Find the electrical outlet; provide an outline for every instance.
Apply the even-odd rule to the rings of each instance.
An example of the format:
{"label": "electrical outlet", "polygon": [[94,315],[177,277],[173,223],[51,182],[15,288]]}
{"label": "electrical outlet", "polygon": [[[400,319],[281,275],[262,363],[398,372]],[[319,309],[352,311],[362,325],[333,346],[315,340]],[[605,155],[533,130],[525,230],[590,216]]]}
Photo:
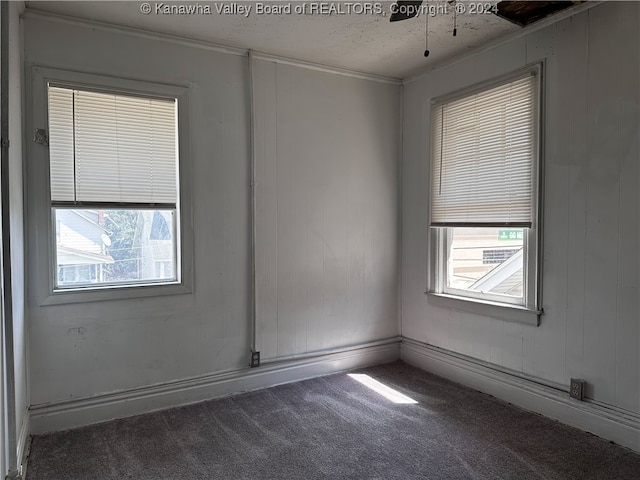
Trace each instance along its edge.
{"label": "electrical outlet", "polygon": [[251,360],[250,364],[251,368],[258,367],[260,366],[260,352],[258,351],[256,352],[252,351],[251,354]]}
{"label": "electrical outlet", "polygon": [[573,379],[573,377],[570,381],[570,397],[580,400],[583,400],[584,396],[584,381],[580,379]]}

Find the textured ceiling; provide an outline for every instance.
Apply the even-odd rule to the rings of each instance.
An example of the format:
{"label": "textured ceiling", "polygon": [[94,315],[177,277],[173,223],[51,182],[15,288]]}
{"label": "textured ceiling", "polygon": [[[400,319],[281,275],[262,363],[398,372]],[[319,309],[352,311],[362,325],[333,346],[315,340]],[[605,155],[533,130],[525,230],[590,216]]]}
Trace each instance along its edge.
{"label": "textured ceiling", "polygon": [[[428,4],[434,15],[425,15],[399,22],[389,23],[389,17],[393,2],[296,2],[280,1],[261,4],[286,8],[289,4],[292,12],[270,13],[258,11],[260,2],[215,2],[194,0],[185,2],[149,2],[151,13],[142,13],[144,2],[112,1],[26,2],[28,8],[181,36],[301,60],[368,73],[398,78],[405,78],[493,40],[521,29],[491,13],[478,13],[478,2],[460,2],[456,4],[431,0]],[[173,6],[194,8],[195,14],[164,13]],[[425,59],[425,19],[429,19],[429,57]],[[456,5],[460,12],[457,16],[457,36],[453,38],[452,31]],[[296,9],[305,9],[305,13],[296,13]],[[375,11],[361,13],[355,9]]]}

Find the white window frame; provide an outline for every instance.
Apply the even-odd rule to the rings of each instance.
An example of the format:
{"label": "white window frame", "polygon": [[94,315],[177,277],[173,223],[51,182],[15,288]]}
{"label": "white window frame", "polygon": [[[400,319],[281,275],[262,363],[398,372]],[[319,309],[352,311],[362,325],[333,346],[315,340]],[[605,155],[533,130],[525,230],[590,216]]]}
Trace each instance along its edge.
{"label": "white window frame", "polygon": [[178,166],[179,186],[176,204],[177,220],[175,227],[176,254],[180,261],[176,263],[177,281],[142,284],[134,282],[115,285],[84,286],[77,288],[56,288],[56,230],[50,190],[48,147],[28,138],[27,176],[29,225],[29,251],[32,301],[40,305],[49,305],[192,293],[193,289],[193,247],[190,156],[189,147],[189,89],[185,86],[168,85],[34,66],[28,72],[32,88],[27,97],[27,106],[29,131],[34,133],[36,129],[43,129],[48,133],[48,84],[69,86],[74,88],[146,96],[173,98],[178,102]]}
{"label": "white window frame", "polygon": [[[524,299],[512,298],[498,294],[491,294],[447,287],[448,245],[448,231],[450,227],[432,227],[428,225],[428,253],[427,292],[431,303],[440,306],[459,309],[511,321],[535,325],[539,325],[542,308],[541,288],[542,268],[541,254],[542,250],[543,174],[543,65],[538,63],[488,81],[431,100],[431,108],[451,101],[469,96],[515,80],[529,74],[534,74],[537,82],[534,127],[534,154],[533,163],[534,177],[532,209],[532,227],[525,230],[523,242],[525,257],[523,265]],[[429,156],[429,179],[431,179],[432,163],[432,155],[430,151]],[[429,211],[428,222],[431,217],[431,201],[429,201]]]}

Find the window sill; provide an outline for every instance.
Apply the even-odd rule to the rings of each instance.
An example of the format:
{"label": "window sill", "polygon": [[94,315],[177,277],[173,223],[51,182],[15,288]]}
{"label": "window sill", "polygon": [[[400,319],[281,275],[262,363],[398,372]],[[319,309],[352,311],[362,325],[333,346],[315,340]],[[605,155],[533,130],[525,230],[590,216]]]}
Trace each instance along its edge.
{"label": "window sill", "polygon": [[486,316],[506,321],[536,326],[540,326],[540,317],[544,312],[541,310],[534,310],[521,306],[501,303],[441,293],[426,292],[429,303],[435,306],[468,312]]}
{"label": "window sill", "polygon": [[39,303],[44,306],[106,301],[174,295],[188,294],[192,293],[192,288],[185,284],[174,283],[176,284],[148,285],[122,286],[116,287],[112,286],[88,288],[84,289],[60,290],[52,292]]}

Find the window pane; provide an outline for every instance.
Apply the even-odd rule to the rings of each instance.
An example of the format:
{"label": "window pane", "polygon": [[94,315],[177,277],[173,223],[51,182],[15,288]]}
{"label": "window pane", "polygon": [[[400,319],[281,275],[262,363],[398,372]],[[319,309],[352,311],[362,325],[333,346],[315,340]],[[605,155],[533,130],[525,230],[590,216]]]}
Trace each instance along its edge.
{"label": "window pane", "polygon": [[56,208],[54,212],[56,231],[56,286],[61,288],[68,287],[109,285],[139,283],[163,283],[177,281],[176,270],[175,210],[128,209],[116,210],[82,209],[68,209]]}
{"label": "window pane", "polygon": [[522,298],[524,290],[524,243],[525,229],[481,228],[450,228],[446,230],[448,250],[447,280],[446,284],[448,288],[502,295],[518,298]]}

